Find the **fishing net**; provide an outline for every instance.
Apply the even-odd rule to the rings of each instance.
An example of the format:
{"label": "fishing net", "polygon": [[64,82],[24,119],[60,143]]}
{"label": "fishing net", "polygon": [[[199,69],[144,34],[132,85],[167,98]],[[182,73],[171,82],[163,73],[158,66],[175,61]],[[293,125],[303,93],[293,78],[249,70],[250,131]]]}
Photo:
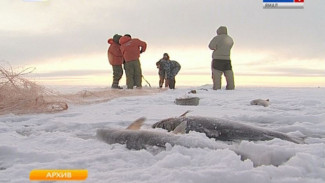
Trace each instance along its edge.
{"label": "fishing net", "polygon": [[68,109],[68,106],[75,105],[99,103],[106,102],[115,98],[129,96],[136,96],[153,94],[164,90],[148,88],[146,88],[131,90],[122,90],[106,88],[107,89],[101,89],[94,91],[85,90],[70,94],[62,94],[49,89],[36,83],[26,79],[26,75],[34,71],[33,68],[22,69],[20,72],[15,72],[11,67],[7,68],[0,66],[0,115],[12,113],[13,114],[42,113],[47,113],[63,111]]}
{"label": "fishing net", "polygon": [[2,114],[11,113],[15,114],[32,113],[55,112],[64,110],[68,109],[68,103],[56,99],[60,98],[53,92],[23,77],[25,75],[30,73],[35,69],[31,68],[24,69],[18,73],[14,72],[12,68],[7,69],[3,67],[0,67],[0,115]]}

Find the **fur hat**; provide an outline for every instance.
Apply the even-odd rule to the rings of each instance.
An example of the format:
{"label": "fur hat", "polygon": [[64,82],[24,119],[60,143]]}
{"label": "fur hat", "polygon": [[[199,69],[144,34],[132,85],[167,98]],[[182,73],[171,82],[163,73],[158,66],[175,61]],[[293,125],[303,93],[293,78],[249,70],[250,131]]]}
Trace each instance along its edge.
{"label": "fur hat", "polygon": [[165,56],[169,59],[170,58],[168,54],[169,53],[164,53],[163,56],[164,58]]}
{"label": "fur hat", "polygon": [[227,27],[225,26],[221,26],[217,29],[217,33],[218,35],[223,34],[227,34]]}
{"label": "fur hat", "polygon": [[113,41],[118,44],[119,44],[119,39],[123,36],[116,34],[113,36]]}
{"label": "fur hat", "polygon": [[126,34],[123,36],[127,36],[131,38],[132,38],[130,34]]}

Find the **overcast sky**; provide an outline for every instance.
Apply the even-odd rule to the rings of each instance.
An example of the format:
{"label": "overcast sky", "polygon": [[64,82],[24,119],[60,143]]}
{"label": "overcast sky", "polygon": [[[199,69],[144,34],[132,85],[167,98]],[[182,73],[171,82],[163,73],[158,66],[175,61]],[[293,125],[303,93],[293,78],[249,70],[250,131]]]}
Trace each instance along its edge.
{"label": "overcast sky", "polygon": [[[148,49],[141,59],[144,68],[153,67],[152,72],[157,73],[153,65],[165,52],[172,53],[171,57],[181,62],[184,67],[189,69],[182,72],[190,73],[196,67],[204,67],[204,61],[209,68],[211,60],[211,52],[207,46],[210,40],[215,36],[217,28],[221,25],[227,26],[229,34],[233,37],[235,43],[232,53],[233,66],[237,66],[237,73],[246,74],[280,73],[284,75],[289,74],[325,77],[325,0],[307,0],[304,4],[304,10],[273,10],[263,9],[262,0],[122,0],[49,0],[45,2],[25,2],[21,0],[0,0],[0,62],[8,62],[14,66],[49,64],[55,60],[60,60],[60,64],[81,70],[80,75],[86,70],[80,64],[97,65],[94,69],[103,69],[103,65],[98,62],[107,64],[106,52],[108,47],[107,39],[116,33],[123,34],[128,33],[148,43]],[[243,68],[256,68],[256,73],[246,72]],[[89,62],[81,62],[82,58],[88,58]],[[64,73],[51,70],[51,72]]]}

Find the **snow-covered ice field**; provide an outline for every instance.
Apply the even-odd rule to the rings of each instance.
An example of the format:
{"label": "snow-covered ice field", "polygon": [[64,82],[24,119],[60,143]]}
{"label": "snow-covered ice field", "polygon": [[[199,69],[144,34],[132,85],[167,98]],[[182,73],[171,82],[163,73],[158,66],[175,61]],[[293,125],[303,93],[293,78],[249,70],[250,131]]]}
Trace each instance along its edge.
{"label": "snow-covered ice field", "polygon": [[[286,183],[302,182],[307,183],[325,183],[325,88],[238,88],[233,91],[218,90],[214,92],[209,85],[201,87],[169,90],[154,95],[118,98],[104,103],[88,105],[70,105],[67,111],[49,114],[7,115],[0,116],[0,182],[11,182],[20,183],[29,181],[29,172],[34,169],[88,169],[88,175],[86,182],[146,182],[150,183],[159,182],[213,182]],[[166,118],[178,116],[188,110],[192,110],[187,116],[203,116],[227,119],[282,132],[292,136],[305,137],[305,144],[298,144],[278,139],[268,141],[216,142],[202,134],[193,132],[187,135],[199,143],[214,143],[222,146],[236,148],[254,157],[254,161],[260,161],[267,165],[253,166],[252,160],[242,161],[238,155],[229,149],[189,148],[178,146],[168,146],[166,150],[159,151],[135,150],[128,150],[124,145],[116,144],[110,145],[98,140],[94,137],[97,129],[104,128],[124,129],[134,120],[143,116],[147,118],[143,128],[149,128],[154,123]],[[200,97],[200,106],[179,106],[174,104],[175,97],[194,96]],[[251,106],[250,101],[257,98],[270,99],[270,107],[256,106]],[[196,89],[197,94],[187,94],[191,89]]]}

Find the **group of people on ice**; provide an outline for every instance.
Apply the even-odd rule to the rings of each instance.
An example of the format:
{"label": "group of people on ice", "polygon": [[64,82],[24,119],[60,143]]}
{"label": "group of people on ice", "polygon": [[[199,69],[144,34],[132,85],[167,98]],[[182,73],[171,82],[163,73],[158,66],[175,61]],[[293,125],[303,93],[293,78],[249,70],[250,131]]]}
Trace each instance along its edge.
{"label": "group of people on ice", "polygon": [[138,88],[142,88],[142,74],[141,65],[139,59],[141,53],[145,52],[147,45],[146,43],[138,39],[132,39],[131,35],[127,34],[123,36],[117,34],[107,41],[110,45],[108,51],[108,57],[109,61],[113,68],[113,81],[112,88],[121,89],[123,88],[119,86],[119,82],[123,75],[123,71],[122,64],[124,64],[124,71],[125,69],[127,88],[132,90],[134,86]]}
{"label": "group of people on ice", "polygon": [[[119,82],[123,74],[123,69],[122,64],[124,67],[126,77],[127,89],[140,88],[142,87],[142,73],[140,59],[140,54],[146,51],[147,44],[139,39],[133,38],[128,34],[123,36],[116,34],[107,41],[110,45],[108,49],[108,56],[109,62],[112,66],[113,70],[113,79],[112,88],[119,89],[123,88],[119,86]],[[232,90],[235,88],[234,79],[230,56],[231,49],[234,43],[232,38],[228,35],[226,26],[222,26],[217,29],[217,35],[209,42],[209,48],[213,50],[211,68],[212,72],[213,88],[215,90],[221,89],[221,80],[223,73],[227,83],[226,90]],[[161,88],[164,86],[174,90],[176,81],[175,78],[182,66],[176,61],[170,59],[168,53],[164,53],[162,58],[156,63],[158,69],[159,81],[159,87]]]}

